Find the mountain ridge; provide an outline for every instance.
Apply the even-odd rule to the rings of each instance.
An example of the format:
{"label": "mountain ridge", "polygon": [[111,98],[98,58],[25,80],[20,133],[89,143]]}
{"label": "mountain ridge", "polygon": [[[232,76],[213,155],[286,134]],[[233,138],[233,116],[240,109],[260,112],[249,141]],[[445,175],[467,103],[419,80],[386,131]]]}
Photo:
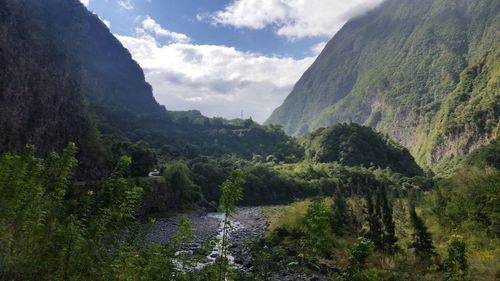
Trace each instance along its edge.
{"label": "mountain ridge", "polygon": [[[304,73],[282,105],[276,109],[266,122],[283,126],[286,132],[293,135],[299,135],[339,122],[354,122],[370,126],[389,135],[413,151],[417,145],[415,130],[419,128],[423,135],[429,133],[431,121],[445,99],[455,88],[459,82],[461,73],[499,43],[500,5],[497,1],[484,0],[480,1],[460,0],[449,1],[437,0],[412,1],[404,0],[388,0],[375,9],[362,16],[350,20],[331,40],[310,68]],[[418,156],[419,163],[433,164],[427,160],[430,155]]]}

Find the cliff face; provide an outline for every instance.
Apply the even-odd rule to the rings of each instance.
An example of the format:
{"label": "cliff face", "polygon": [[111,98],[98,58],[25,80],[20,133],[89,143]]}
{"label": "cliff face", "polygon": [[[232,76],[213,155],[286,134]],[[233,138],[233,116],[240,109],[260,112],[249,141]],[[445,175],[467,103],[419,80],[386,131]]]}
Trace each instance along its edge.
{"label": "cliff face", "polygon": [[468,154],[482,145],[488,144],[490,140],[497,139],[500,133],[500,45],[487,53],[474,64],[464,70],[460,77],[460,81],[454,90],[447,96],[430,124],[430,130],[424,134],[418,127],[414,151],[417,155],[427,163],[432,164],[444,159],[460,155]]}
{"label": "cliff face", "polygon": [[[312,66],[305,72],[283,104],[273,112],[267,123],[280,124],[289,134],[300,135],[320,127],[344,121],[350,121],[370,126],[389,135],[409,148],[420,163],[430,164],[451,154],[445,146],[433,151],[422,148],[431,145],[429,136],[437,125],[437,118],[444,113],[438,113],[449,101],[460,85],[461,74],[465,69],[474,65],[500,44],[500,2],[492,0],[423,0],[419,1],[405,0],[387,0],[381,6],[365,15],[351,20],[330,41]],[[456,153],[463,153],[493,137],[493,133],[483,133],[491,128],[481,128],[475,130],[481,137],[470,138],[467,145],[457,143]],[[476,90],[470,92],[474,100],[480,100],[484,94],[480,86],[473,86]],[[489,120],[477,126],[498,122],[498,115],[489,115]],[[498,84],[490,82],[491,93],[499,92]],[[488,98],[493,106],[498,106],[498,99]],[[498,76],[498,72],[491,72],[491,77]]]}
{"label": "cliff face", "polygon": [[85,78],[84,80],[85,92],[93,104],[109,108],[126,110],[138,115],[166,113],[165,109],[157,103],[153,96],[151,86],[145,80],[143,71],[140,67],[132,58],[128,50],[122,46],[120,42],[111,34],[109,30],[96,16],[89,13],[86,11],[79,11],[84,21],[81,32],[83,38],[83,43],[79,49],[82,66],[85,71]]}
{"label": "cliff face", "polygon": [[96,127],[108,112],[121,112],[123,119],[152,114],[163,116],[168,121],[166,110],[158,104],[153,97],[150,85],[146,83],[141,69],[128,52],[97,17],[89,12],[78,0],[0,0],[0,151],[21,151],[27,143],[36,145],[39,154],[46,154],[54,150],[59,150],[70,141],[76,141],[83,155],[99,154],[99,138]]}

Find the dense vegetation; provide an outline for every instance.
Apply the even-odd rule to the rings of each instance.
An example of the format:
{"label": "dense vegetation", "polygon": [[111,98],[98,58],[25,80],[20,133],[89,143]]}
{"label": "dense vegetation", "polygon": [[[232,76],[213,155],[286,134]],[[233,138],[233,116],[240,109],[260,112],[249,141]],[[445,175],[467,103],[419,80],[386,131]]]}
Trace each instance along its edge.
{"label": "dense vegetation", "polygon": [[97,179],[107,175],[112,171],[114,163],[124,154],[131,156],[135,166],[132,170],[135,176],[145,176],[159,158],[173,159],[182,156],[193,158],[200,154],[209,155],[235,154],[250,160],[256,154],[266,157],[271,155],[280,161],[295,161],[302,157],[303,151],[294,139],[288,136],[276,126],[261,126],[251,120],[225,120],[221,118],[208,118],[195,111],[183,112],[169,112],[154,100],[150,85],[145,82],[143,71],[99,18],[91,13],[77,0],[51,0],[43,2],[32,0],[0,0],[0,25],[0,99],[0,152],[13,151],[20,153],[28,143],[37,146],[37,156],[46,156],[53,151],[62,151],[69,141],[74,141],[79,148],[78,158],[81,162],[78,173],[80,179]]}
{"label": "dense vegetation", "polygon": [[[127,157],[121,158],[110,177],[88,185],[83,185],[74,181],[74,170],[78,163],[75,157],[77,151],[75,144],[70,144],[62,154],[53,153],[46,159],[41,159],[34,156],[33,147],[27,147],[23,155],[4,154],[0,159],[0,209],[0,280],[7,280],[192,280],[225,280],[220,278],[222,272],[227,276],[233,276],[233,272],[227,266],[227,262],[214,265],[209,265],[194,271],[184,271],[178,264],[189,265],[198,262],[197,257],[190,258],[175,253],[190,239],[192,227],[187,219],[183,219],[178,227],[178,232],[169,244],[145,244],[144,235],[148,229],[136,219],[136,211],[141,199],[143,189],[124,177],[132,161]],[[228,196],[234,200],[233,210],[238,199],[229,192]],[[233,189],[231,179],[226,182]]]}
{"label": "dense vegetation", "polygon": [[[314,66],[305,74],[283,107],[272,116],[290,132],[299,134],[340,120],[364,123],[419,149],[416,154],[423,163],[441,161],[433,167],[438,176],[423,171],[404,147],[368,127],[346,122],[317,130],[299,139],[286,135],[279,125],[259,125],[251,120],[208,118],[197,111],[170,112],[157,104],[140,68],[95,14],[90,14],[78,0],[0,0],[0,233],[0,280],[24,281],[37,280],[274,280],[286,275],[333,280],[492,280],[500,275],[500,143],[498,139],[499,95],[498,42],[499,4],[491,0],[424,0],[388,0],[378,9],[352,21],[330,42]],[[156,217],[188,210],[216,211],[224,212],[223,233],[220,241],[209,241],[190,255],[180,249],[191,241],[193,227],[185,217],[179,222],[177,234],[166,244],[148,243],[145,237]],[[239,205],[277,205],[265,209],[270,223],[267,235],[259,241],[247,241],[252,252],[252,270],[240,271],[227,260],[229,219]],[[199,265],[213,243],[220,245],[221,254],[214,263]],[[293,106],[299,104],[306,106],[300,113]],[[147,174],[157,168],[155,177]]]}
{"label": "dense vegetation", "polygon": [[465,69],[456,88],[444,101],[432,122],[429,134],[419,141],[414,151],[418,151],[418,157],[428,163],[435,163],[444,159],[467,154],[476,149],[478,144],[484,144],[498,137],[500,130],[500,88],[500,44],[480,58],[477,63]]}
{"label": "dense vegetation", "polygon": [[306,148],[306,157],[317,162],[333,162],[335,161],[348,166],[372,166],[385,168],[389,167],[394,171],[411,175],[417,175],[422,173],[421,168],[415,163],[413,158],[405,148],[367,127],[354,124],[342,124],[340,123],[328,128],[321,128],[314,132],[304,137],[303,143]]}
{"label": "dense vegetation", "polygon": [[[134,145],[121,152],[132,157],[134,170],[139,171],[157,166],[165,180],[147,184],[151,196],[147,195],[149,212],[164,212],[171,208],[180,208],[184,205],[188,206],[193,203],[205,206],[217,201],[220,195],[219,185],[236,169],[242,170],[245,176],[244,193],[241,204],[246,205],[258,205],[286,203],[316,195],[332,195],[334,190],[340,186],[348,186],[353,189],[361,189],[363,185],[381,180],[392,186],[400,185],[409,190],[416,186],[422,189],[428,189],[432,184],[415,162],[407,150],[376,133],[372,129],[354,124],[340,124],[331,128],[327,128],[305,137],[301,142],[304,148],[300,147],[295,139],[284,136],[282,131],[274,127],[275,133],[283,140],[273,142],[266,148],[260,146],[255,149],[264,155],[254,153],[250,159],[244,154],[217,154],[223,152],[215,147],[215,152],[211,152],[210,146],[190,151],[176,150],[172,145],[166,145],[159,150],[146,147],[144,142],[140,145]],[[243,139],[234,140],[233,147],[246,146],[247,140]],[[237,129],[238,133],[245,133],[254,129],[261,130],[256,124],[251,123],[249,130]],[[199,147],[192,143],[186,143],[190,148]],[[131,173],[131,176],[145,175],[144,171],[138,174]],[[304,149],[306,153],[305,159],[300,158]],[[284,143],[285,145],[272,146],[273,143]],[[168,189],[170,196],[163,195]],[[159,156],[151,159],[151,154]],[[242,121],[232,120],[233,124]],[[251,143],[246,149],[254,147]],[[171,177],[174,170],[176,178]],[[246,151],[237,149],[234,151]]]}
{"label": "dense vegetation", "polygon": [[[243,204],[256,204],[283,203],[312,196],[332,196],[341,190],[345,196],[355,194],[367,197],[381,188],[398,197],[416,189],[426,190],[432,187],[432,182],[422,176],[410,178],[393,172],[389,169],[352,167],[343,166],[337,163],[310,163],[280,164],[271,159],[264,163],[259,157],[252,162],[231,156],[221,158],[201,157],[191,160],[173,160],[166,162],[162,172],[163,177],[148,179],[135,177],[132,157],[126,156],[118,159],[116,167],[108,178],[86,183],[75,181],[74,172],[78,162],[76,158],[77,150],[75,144],[70,144],[62,154],[52,153],[45,159],[34,157],[34,147],[27,147],[23,155],[4,154],[0,160],[0,193],[6,195],[1,197],[0,236],[0,277],[9,280],[42,280],[65,279],[92,280],[123,280],[129,276],[144,276],[145,280],[153,280],[165,274],[175,276],[174,280],[219,280],[220,267],[231,277],[233,270],[223,258],[222,264],[210,265],[199,270],[186,272],[175,267],[175,260],[180,259],[187,264],[196,263],[197,257],[179,257],[174,255],[177,249],[188,241],[190,230],[188,221],[180,225],[179,238],[166,245],[144,244],[143,238],[148,229],[139,220],[170,211],[174,208],[186,208],[200,206],[216,208],[206,200],[221,201],[226,208],[230,199],[241,198]],[[326,238],[313,222],[307,232],[315,235],[315,240],[303,242],[317,250],[304,258],[311,262],[317,258],[316,253],[331,249],[320,246]],[[227,178],[237,182],[239,195],[225,195],[224,186],[231,186]],[[339,221],[347,231],[350,226]],[[337,217],[343,217],[342,210]],[[227,211],[234,212],[234,207]]]}
{"label": "dense vegetation", "polygon": [[498,68],[498,55],[500,15],[500,2],[493,0],[388,0],[374,10],[362,16],[350,20],[331,40],[312,66],[305,72],[281,107],[276,110],[267,122],[282,125],[287,133],[301,135],[321,127],[341,122],[354,122],[373,127],[411,149],[420,164],[433,164],[436,160],[469,152],[475,147],[488,142],[498,124]]}
{"label": "dense vegetation", "polygon": [[369,196],[343,192],[340,188],[330,200],[319,199],[298,202],[288,206],[267,208],[271,220],[270,233],[261,243],[260,251],[265,248],[272,252],[281,253],[280,257],[268,260],[269,264],[264,270],[271,272],[282,271],[292,271],[309,272],[311,277],[315,274],[331,276],[332,280],[492,280],[498,277],[499,267],[500,231],[499,226],[500,174],[498,170],[490,168],[485,171],[474,167],[468,167],[449,178],[440,180],[435,189],[428,191],[413,189],[409,196],[399,197],[383,188],[371,189]]}

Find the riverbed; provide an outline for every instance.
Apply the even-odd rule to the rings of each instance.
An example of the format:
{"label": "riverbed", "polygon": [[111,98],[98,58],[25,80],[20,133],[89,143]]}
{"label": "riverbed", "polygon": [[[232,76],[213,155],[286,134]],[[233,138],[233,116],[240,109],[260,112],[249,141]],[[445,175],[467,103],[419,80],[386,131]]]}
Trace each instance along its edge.
{"label": "riverbed", "polygon": [[[203,213],[193,211],[164,218],[158,218],[152,227],[147,237],[147,242],[162,243],[168,243],[175,234],[181,218],[185,216],[190,220],[193,228],[191,242],[183,248],[187,251],[195,251],[200,248],[205,241],[212,241],[220,238],[222,229],[222,221],[224,217],[222,213]],[[243,207],[237,209],[236,213],[230,217],[232,228],[229,234],[229,260],[237,266],[247,269],[251,268],[252,264],[252,260],[247,246],[245,242],[263,237],[268,227],[268,222],[261,207]],[[216,245],[213,250],[206,256],[206,262],[212,262],[216,259],[218,254]]]}

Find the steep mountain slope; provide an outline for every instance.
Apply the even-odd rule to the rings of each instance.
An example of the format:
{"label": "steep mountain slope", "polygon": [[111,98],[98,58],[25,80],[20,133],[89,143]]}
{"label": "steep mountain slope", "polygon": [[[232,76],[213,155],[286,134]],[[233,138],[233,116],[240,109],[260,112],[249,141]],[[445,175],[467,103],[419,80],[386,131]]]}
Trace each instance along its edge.
{"label": "steep mountain slope", "polygon": [[21,151],[27,143],[35,144],[38,154],[44,155],[54,150],[60,150],[67,145],[69,141],[75,141],[80,149],[81,159],[95,167],[99,165],[102,150],[96,125],[101,126],[119,111],[123,118],[130,121],[141,116],[155,114],[161,117],[159,121],[168,123],[168,113],[153,98],[151,87],[145,81],[143,72],[127,51],[96,16],[92,14],[77,0],[0,0],[0,151]]}
{"label": "steep mountain slope", "polygon": [[[99,177],[106,173],[122,155],[141,154],[150,161],[139,170],[142,175],[156,159],[151,150],[161,157],[173,158],[182,156],[192,158],[201,155],[233,154],[250,159],[254,153],[266,157],[272,154],[280,161],[297,159],[301,157],[303,151],[296,141],[275,126],[261,126],[250,120],[224,120],[220,118],[207,118],[197,111],[183,112],[169,112],[154,99],[150,85],[146,83],[142,69],[103,23],[77,0],[0,0],[0,154],[7,151],[21,152],[27,143],[35,145],[37,154],[44,156],[53,151],[61,151],[71,141],[76,142],[79,152],[78,157],[84,178]],[[134,161],[140,162],[139,157],[132,157]]]}
{"label": "steep mountain slope", "polygon": [[[282,125],[289,134],[299,135],[341,121],[350,121],[370,126],[389,135],[411,149],[421,163],[432,164],[428,159],[437,159],[441,157],[430,157],[431,151],[422,154],[416,153],[420,145],[416,138],[425,138],[431,129],[431,124],[446,97],[454,91],[465,68],[474,64],[500,42],[500,2],[493,0],[387,0],[381,6],[365,15],[351,20],[330,41],[312,66],[305,72],[281,107],[275,110],[267,122]],[[475,91],[475,95],[483,95],[482,91]],[[414,134],[418,128],[419,134]],[[498,88],[491,90],[498,92]]]}
{"label": "steep mountain slope", "polygon": [[426,132],[417,131],[417,137],[414,150],[418,157],[428,163],[435,163],[441,160],[458,155],[464,155],[500,136],[500,45],[479,59],[477,63],[465,69],[455,90],[447,96],[430,125],[430,131]]}
{"label": "steep mountain slope", "polygon": [[[47,1],[48,7],[39,1],[11,1],[1,0],[0,6],[0,63],[0,151],[21,151],[27,143],[36,144],[38,153],[43,155],[55,149],[62,149],[70,141],[75,141],[88,157],[92,151],[98,151],[94,142],[96,134],[87,108],[84,104],[83,82],[81,76],[81,68],[77,67],[78,63],[58,42],[62,40],[59,28],[70,28],[70,26],[49,25],[45,19],[48,15],[51,1]],[[69,49],[79,44],[78,36],[66,42]]]}

